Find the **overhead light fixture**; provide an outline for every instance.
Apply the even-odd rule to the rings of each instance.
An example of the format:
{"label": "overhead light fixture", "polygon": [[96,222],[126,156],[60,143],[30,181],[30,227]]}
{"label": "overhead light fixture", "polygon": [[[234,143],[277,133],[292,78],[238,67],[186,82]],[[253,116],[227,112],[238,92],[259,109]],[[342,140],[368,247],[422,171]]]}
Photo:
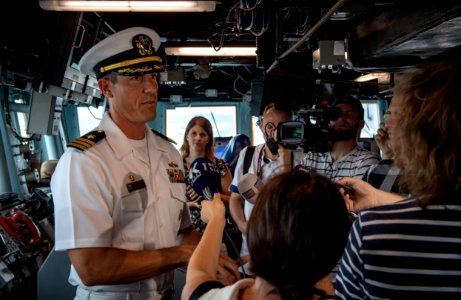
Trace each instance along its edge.
{"label": "overhead light fixture", "polygon": [[39,0],[40,7],[45,10],[58,11],[95,11],[126,12],[205,12],[214,11],[216,7],[216,1],[174,1],[124,0],[88,0],[84,1],[70,0]]}
{"label": "overhead light fixture", "polygon": [[256,47],[223,47],[218,51],[211,47],[165,47],[165,52],[167,55],[180,56],[256,56]]}
{"label": "overhead light fixture", "polygon": [[390,74],[388,73],[369,73],[360,76],[355,79],[356,82],[364,82],[373,80],[378,79],[378,82],[388,82],[390,78]]}

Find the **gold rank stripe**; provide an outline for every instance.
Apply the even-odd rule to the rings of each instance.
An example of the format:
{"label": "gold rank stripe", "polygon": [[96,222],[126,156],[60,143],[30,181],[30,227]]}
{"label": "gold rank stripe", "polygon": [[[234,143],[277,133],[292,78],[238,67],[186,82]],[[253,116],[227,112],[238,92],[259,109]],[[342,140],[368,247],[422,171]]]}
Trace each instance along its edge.
{"label": "gold rank stripe", "polygon": [[74,141],[77,142],[82,143],[84,145],[88,145],[90,147],[94,145],[96,143],[92,140],[88,139],[81,137]]}
{"label": "gold rank stripe", "polygon": [[84,138],[80,138],[76,140],[75,140],[68,145],[71,146],[72,146],[82,150],[85,150],[91,147],[96,143],[92,141]]}
{"label": "gold rank stripe", "polygon": [[96,130],[94,131],[88,132],[88,133],[74,140],[67,145],[68,147],[72,147],[78,149],[82,151],[86,150],[90,148],[100,141],[104,139],[106,136],[103,130]]}
{"label": "gold rank stripe", "polygon": [[119,63],[113,64],[103,67],[99,68],[101,73],[122,67],[125,67],[140,63],[152,61],[162,62],[162,59],[158,56],[148,56],[150,57],[146,57],[129,60],[124,61]]}
{"label": "gold rank stripe", "polygon": [[70,143],[66,146],[76,148],[83,151],[88,149],[88,147],[85,147],[78,144],[74,142],[72,142]]}

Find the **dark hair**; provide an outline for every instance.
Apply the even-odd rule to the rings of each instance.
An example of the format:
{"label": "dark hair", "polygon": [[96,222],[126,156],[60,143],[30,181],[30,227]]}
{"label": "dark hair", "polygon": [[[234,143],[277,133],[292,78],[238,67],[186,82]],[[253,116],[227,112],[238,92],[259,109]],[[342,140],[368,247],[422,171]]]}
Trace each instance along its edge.
{"label": "dark hair", "polygon": [[[265,133],[266,127],[268,123],[266,121],[269,117],[267,116],[270,116],[283,119],[290,120],[293,118],[293,112],[287,107],[282,105],[278,102],[274,102],[267,105],[264,109],[262,117],[258,120],[256,124],[263,132],[264,135]],[[277,127],[278,124],[272,124],[276,127]]]}
{"label": "dark hair", "polygon": [[187,140],[187,136],[190,130],[196,125],[198,125],[203,128],[209,137],[209,140],[206,146],[205,152],[205,156],[210,160],[214,160],[215,156],[214,155],[214,140],[212,126],[209,120],[202,116],[196,116],[191,119],[188,123],[184,134],[183,143],[179,150],[183,158],[189,156],[190,152],[190,146]]}
{"label": "dark hair", "polygon": [[278,288],[284,300],[301,299],[312,299],[313,285],[332,271],[342,255],[349,231],[349,224],[347,210],[343,199],[334,183],[324,176],[295,169],[275,176],[266,182],[258,197],[247,226],[247,237],[250,255],[251,270],[254,274],[263,278]]}
{"label": "dark hair", "polygon": [[264,108],[262,116],[264,116],[270,109],[274,109],[281,113],[285,114],[291,117],[289,118],[292,118],[293,114],[293,112],[291,108],[285,105],[281,102],[274,102],[270,103]]}
{"label": "dark hair", "polygon": [[119,75],[116,72],[112,72],[106,75],[101,77],[102,78],[104,78],[108,80],[112,83],[116,83]]}
{"label": "dark hair", "polygon": [[420,205],[424,207],[429,201],[445,198],[461,200],[461,121],[461,60],[458,53],[458,58],[437,59],[428,61],[416,67],[412,72],[402,75],[394,89],[394,99],[399,101],[400,116],[395,131],[395,138],[399,139],[395,144],[395,163],[405,171],[401,183],[407,186],[413,196],[420,198]]}
{"label": "dark hair", "polygon": [[360,119],[363,120],[364,118],[364,109],[362,104],[361,101],[354,97],[349,95],[348,95],[337,99],[333,104],[332,106],[334,107],[338,105],[339,104],[348,104],[357,109],[358,110]]}

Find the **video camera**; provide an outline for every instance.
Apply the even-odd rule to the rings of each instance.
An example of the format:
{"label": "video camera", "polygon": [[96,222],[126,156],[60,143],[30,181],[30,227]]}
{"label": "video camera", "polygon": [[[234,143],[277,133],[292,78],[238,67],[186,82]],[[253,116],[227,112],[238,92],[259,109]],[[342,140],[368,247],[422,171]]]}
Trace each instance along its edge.
{"label": "video camera", "polygon": [[303,121],[291,121],[279,122],[277,130],[277,141],[286,148],[295,149],[299,147],[303,148],[304,152],[312,151],[321,152],[325,152],[331,149],[331,136],[329,128],[329,124],[331,120],[337,120],[341,114],[341,110],[336,107],[331,107],[323,106],[325,107],[305,109],[296,112]]}

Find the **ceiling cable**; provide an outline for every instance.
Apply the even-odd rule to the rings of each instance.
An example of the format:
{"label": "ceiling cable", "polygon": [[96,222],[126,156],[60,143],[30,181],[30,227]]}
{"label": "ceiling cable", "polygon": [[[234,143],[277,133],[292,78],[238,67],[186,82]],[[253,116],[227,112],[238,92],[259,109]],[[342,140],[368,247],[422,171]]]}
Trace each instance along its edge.
{"label": "ceiling cable", "polygon": [[321,19],[305,34],[302,38],[286,51],[279,56],[266,71],[266,73],[268,73],[278,65],[279,61],[295,50],[303,43],[309,38],[310,38],[317,29],[321,26],[339,9],[348,1],[346,0],[340,0],[324,15],[323,15]]}

